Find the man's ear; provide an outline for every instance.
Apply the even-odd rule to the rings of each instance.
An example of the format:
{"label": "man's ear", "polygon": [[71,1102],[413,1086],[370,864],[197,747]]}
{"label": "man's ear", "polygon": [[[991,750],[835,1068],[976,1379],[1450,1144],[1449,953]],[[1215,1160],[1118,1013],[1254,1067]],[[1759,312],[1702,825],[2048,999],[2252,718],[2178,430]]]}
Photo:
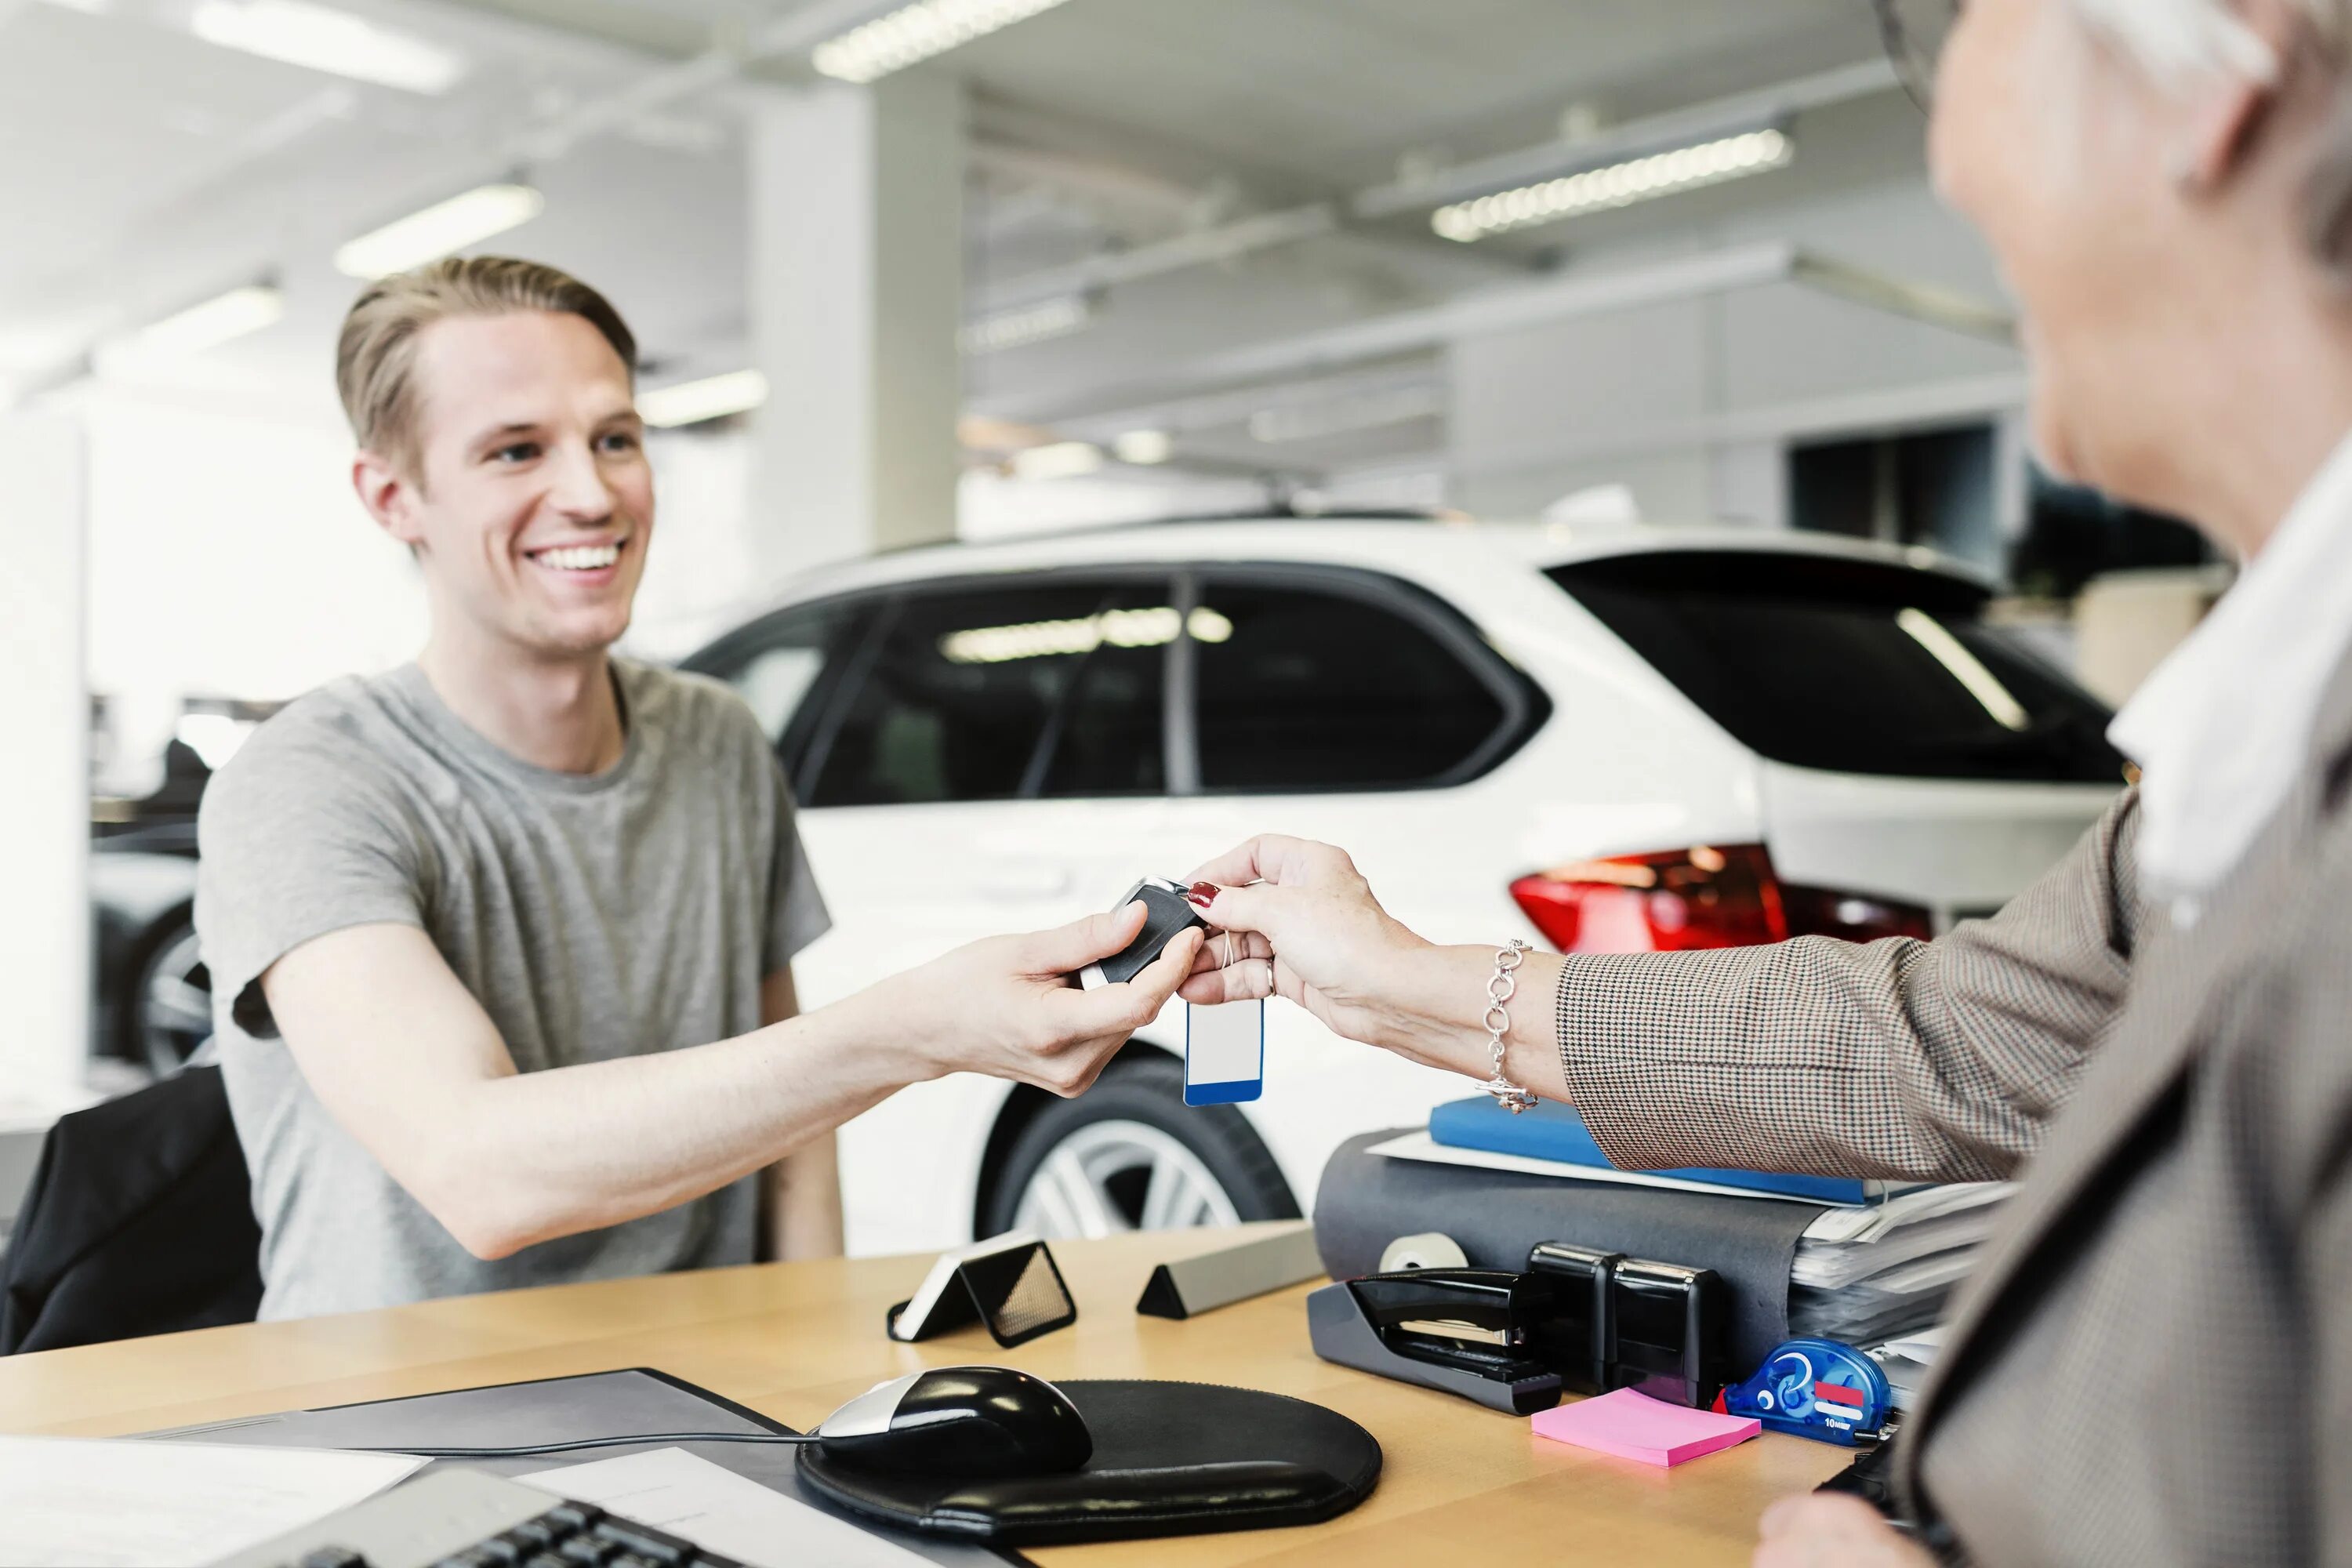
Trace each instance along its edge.
{"label": "man's ear", "polygon": [[356,495],[371,518],[393,538],[415,550],[422,544],[423,531],[416,511],[417,487],[389,457],[363,448],[352,458],[352,478]]}
{"label": "man's ear", "polygon": [[2260,130],[2284,93],[2306,22],[2288,0],[2236,0],[2236,21],[2255,37],[2277,64],[2268,79],[2258,79],[2236,70],[2218,72],[2196,83],[2174,154],[2175,174],[2183,190],[2199,195],[2219,189],[2241,170]]}

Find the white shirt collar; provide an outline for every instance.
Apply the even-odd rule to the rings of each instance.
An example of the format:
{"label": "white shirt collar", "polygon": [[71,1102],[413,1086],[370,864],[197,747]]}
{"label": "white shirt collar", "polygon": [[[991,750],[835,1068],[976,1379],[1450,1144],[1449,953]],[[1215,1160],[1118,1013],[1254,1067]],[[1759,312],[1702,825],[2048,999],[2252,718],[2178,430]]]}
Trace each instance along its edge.
{"label": "white shirt collar", "polygon": [[2352,437],[2325,462],[2263,551],[2202,625],[2156,670],[2112,723],[2108,737],[2143,769],[2138,857],[2145,890],[2172,905],[2177,921],[2190,923],[2203,900],[2222,884],[2285,801],[2308,762],[2314,731],[2331,681],[2352,647]]}

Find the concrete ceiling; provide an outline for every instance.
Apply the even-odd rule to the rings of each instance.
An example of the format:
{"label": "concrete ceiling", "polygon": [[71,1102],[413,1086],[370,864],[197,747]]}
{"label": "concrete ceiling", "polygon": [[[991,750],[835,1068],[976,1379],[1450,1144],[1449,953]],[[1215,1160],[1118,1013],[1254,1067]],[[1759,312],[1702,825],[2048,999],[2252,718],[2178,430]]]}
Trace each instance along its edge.
{"label": "concrete ceiling", "polygon": [[[0,0],[0,207],[13,216],[0,259],[0,378],[30,375],[102,331],[268,272],[288,287],[289,320],[219,356],[255,380],[320,387],[323,346],[351,288],[324,259],[339,239],[499,172],[499,151],[535,123],[830,0],[332,0],[341,6],[460,50],[474,68],[446,98],[367,86],[220,48],[188,36],[189,0]],[[1234,216],[1335,197],[1395,177],[1402,161],[1465,160],[1550,139],[1570,103],[1591,103],[1612,119],[1654,112],[1868,58],[1877,47],[1864,0],[1071,0],[942,60],[971,86],[977,142],[971,269],[975,287]],[[732,102],[721,89],[625,121],[618,130],[531,167],[549,209],[507,244],[591,276],[624,302],[652,354],[686,373],[721,368],[742,349],[742,167]],[[1558,236],[1468,252],[1433,239],[1414,216],[1114,290],[1100,326],[1077,339],[971,363],[975,395],[1112,379],[1121,360],[1328,325],[1475,287],[1537,258]],[[1660,210],[1600,222],[1670,223]],[[1717,191],[1689,200],[1717,206],[1745,198]],[[789,78],[796,60],[759,68]]]}

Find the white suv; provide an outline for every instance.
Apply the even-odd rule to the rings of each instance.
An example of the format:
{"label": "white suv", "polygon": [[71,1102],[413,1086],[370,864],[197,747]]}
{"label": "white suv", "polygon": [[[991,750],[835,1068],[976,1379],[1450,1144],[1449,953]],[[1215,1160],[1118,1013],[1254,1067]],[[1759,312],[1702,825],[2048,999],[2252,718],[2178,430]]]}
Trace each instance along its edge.
{"label": "white suv", "polygon": [[[1343,845],[1398,918],[1435,941],[1496,944],[1515,934],[1570,952],[1724,946],[1816,931],[1855,938],[1931,931],[1998,907],[2056,859],[2110,801],[2121,781],[2098,704],[1979,621],[1988,585],[1934,556],[1806,535],[1722,531],[1630,531],[1588,541],[1547,527],[1336,519],[1160,524],[886,555],[814,575],[785,604],[687,661],[737,686],[772,728],[803,806],[801,825],[835,925],[796,965],[802,997],[814,1006],[971,937],[1055,924],[1106,907],[1141,875],[1175,877],[1255,833],[1283,832]],[[1075,1100],[966,1074],[908,1089],[842,1131],[849,1246],[856,1254],[940,1248],[1021,1224],[1057,1236],[1292,1215],[1309,1205],[1325,1160],[1350,1134],[1416,1121],[1469,1083],[1338,1038],[1280,1002],[1268,1004],[1265,1098],[1246,1106],[1185,1110],[1179,1096],[1182,1024],[1174,1006]]]}

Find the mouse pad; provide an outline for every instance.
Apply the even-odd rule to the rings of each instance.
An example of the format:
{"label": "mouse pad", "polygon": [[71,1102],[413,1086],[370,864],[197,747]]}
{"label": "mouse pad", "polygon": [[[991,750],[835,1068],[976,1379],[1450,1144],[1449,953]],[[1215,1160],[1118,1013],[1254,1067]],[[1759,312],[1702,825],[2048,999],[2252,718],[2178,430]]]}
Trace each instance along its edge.
{"label": "mouse pad", "polygon": [[1312,1524],[1336,1517],[1371,1495],[1383,1462],[1378,1441],[1359,1424],[1319,1405],[1279,1394],[1216,1385],[1153,1381],[1075,1380],[1057,1384],[1084,1416],[1094,1439],[1094,1454],[1083,1469],[1060,1475],[971,1480],[907,1476],[851,1468],[811,1447],[798,1451],[798,1476],[807,1489],[855,1513],[931,1537],[1002,1546],[1046,1545]]}

